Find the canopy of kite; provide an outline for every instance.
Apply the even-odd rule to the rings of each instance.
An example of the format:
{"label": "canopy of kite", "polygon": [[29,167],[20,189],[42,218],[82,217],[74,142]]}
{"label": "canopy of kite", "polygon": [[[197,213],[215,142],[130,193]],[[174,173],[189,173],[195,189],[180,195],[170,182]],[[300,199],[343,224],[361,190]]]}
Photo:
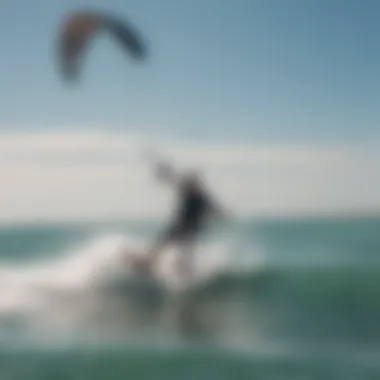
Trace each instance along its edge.
{"label": "canopy of kite", "polygon": [[146,47],[139,34],[131,24],[102,12],[78,11],[69,14],[65,19],[59,35],[58,48],[58,61],[61,73],[64,79],[71,82],[79,78],[82,60],[89,44],[96,35],[101,32],[107,32],[115,38],[121,48],[127,53],[129,57],[141,60],[147,55]]}

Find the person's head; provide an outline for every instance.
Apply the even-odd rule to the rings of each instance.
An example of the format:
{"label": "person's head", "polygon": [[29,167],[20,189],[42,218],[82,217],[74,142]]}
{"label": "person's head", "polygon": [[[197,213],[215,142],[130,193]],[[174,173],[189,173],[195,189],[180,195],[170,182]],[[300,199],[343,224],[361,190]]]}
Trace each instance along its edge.
{"label": "person's head", "polygon": [[202,187],[202,182],[200,174],[196,171],[190,171],[184,176],[183,183],[184,187],[189,190],[194,190],[196,191],[201,189]]}

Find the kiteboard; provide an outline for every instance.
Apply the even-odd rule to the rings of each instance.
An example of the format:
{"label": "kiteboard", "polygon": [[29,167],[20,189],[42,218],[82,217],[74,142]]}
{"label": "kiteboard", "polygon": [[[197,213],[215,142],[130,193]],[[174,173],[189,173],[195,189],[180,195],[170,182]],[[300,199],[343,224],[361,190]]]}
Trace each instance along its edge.
{"label": "kiteboard", "polygon": [[142,286],[146,286],[148,285],[158,287],[166,291],[178,293],[181,290],[185,290],[188,286],[178,272],[177,267],[173,261],[169,262],[168,259],[168,255],[162,254],[157,260],[153,260],[144,249],[126,249],[124,253],[124,257],[123,261],[126,266],[129,275],[131,279],[137,282]]}
{"label": "kiteboard", "polygon": [[138,286],[159,288],[165,292],[179,294],[190,293],[194,291],[201,291],[206,288],[227,276],[239,277],[244,276],[244,270],[250,275],[255,272],[255,275],[260,274],[264,268],[260,261],[246,263],[242,262],[237,264],[234,260],[236,256],[218,249],[211,253],[208,249],[196,250],[192,258],[191,269],[185,276],[178,263],[179,253],[174,250],[169,250],[162,253],[157,260],[151,260],[145,249],[133,249],[124,249],[124,262],[129,272],[128,278]]}

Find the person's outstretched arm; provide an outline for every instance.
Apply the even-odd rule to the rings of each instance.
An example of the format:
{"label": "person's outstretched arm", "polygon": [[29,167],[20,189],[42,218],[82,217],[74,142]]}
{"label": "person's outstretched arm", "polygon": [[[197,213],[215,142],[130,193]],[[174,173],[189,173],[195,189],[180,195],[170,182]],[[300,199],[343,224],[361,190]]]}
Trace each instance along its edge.
{"label": "person's outstretched arm", "polygon": [[224,220],[231,219],[232,215],[232,214],[226,207],[222,206],[220,202],[219,202],[214,198],[209,201],[210,203],[210,205],[212,216],[218,218],[216,219]]}
{"label": "person's outstretched arm", "polygon": [[180,178],[179,174],[175,171],[174,167],[161,157],[155,150],[151,149],[147,149],[144,153],[145,156],[153,167],[154,173],[157,179],[170,185],[175,186],[179,184]]}
{"label": "person's outstretched arm", "polygon": [[156,162],[155,165],[155,174],[158,179],[170,185],[174,186],[178,186],[180,182],[180,176],[170,164],[162,162]]}

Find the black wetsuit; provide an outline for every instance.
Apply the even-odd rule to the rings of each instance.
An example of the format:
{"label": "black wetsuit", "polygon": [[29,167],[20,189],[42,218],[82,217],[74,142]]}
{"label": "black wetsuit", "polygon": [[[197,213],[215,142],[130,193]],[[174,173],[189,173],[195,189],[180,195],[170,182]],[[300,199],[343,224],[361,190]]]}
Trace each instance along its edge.
{"label": "black wetsuit", "polygon": [[173,223],[170,226],[165,236],[165,240],[175,240],[190,239],[195,237],[200,233],[204,226],[206,220],[213,208],[211,200],[207,194],[201,190],[197,191],[193,190],[183,189],[180,195],[180,202],[178,211]]}

